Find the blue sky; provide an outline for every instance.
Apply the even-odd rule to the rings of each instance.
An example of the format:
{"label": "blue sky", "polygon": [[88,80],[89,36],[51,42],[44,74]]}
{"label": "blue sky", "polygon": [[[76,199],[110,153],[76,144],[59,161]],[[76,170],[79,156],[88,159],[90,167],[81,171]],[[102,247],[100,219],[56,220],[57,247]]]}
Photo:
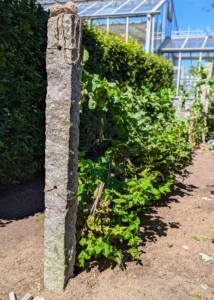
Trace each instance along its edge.
{"label": "blue sky", "polygon": [[[187,30],[189,26],[191,30],[195,30],[199,28],[200,29],[206,29],[208,25],[210,28],[214,30],[214,8],[211,8],[210,4],[213,0],[174,0],[174,3],[177,17],[178,25],[181,30]],[[208,12],[203,11],[203,7],[210,9],[210,11]]]}

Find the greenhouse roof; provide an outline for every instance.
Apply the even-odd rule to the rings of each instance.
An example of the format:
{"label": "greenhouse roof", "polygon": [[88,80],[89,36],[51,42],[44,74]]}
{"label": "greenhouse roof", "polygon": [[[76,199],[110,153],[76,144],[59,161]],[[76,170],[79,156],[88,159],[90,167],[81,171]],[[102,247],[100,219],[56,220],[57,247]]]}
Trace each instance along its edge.
{"label": "greenhouse roof", "polygon": [[[108,0],[100,1],[80,1],[76,0],[78,1],[73,1],[77,4],[78,10],[78,14],[83,17],[90,17],[90,18],[118,16],[124,16],[152,14],[158,13],[158,9],[168,0],[126,0],[128,1],[122,0],[118,0],[106,1]],[[55,2],[54,0],[43,0],[39,1],[45,6],[45,9],[49,9]],[[66,3],[64,0],[60,1],[60,0],[56,1],[63,4]]]}
{"label": "greenhouse roof", "polygon": [[189,37],[181,36],[172,36],[172,37],[165,40],[164,43],[161,48],[161,52],[173,52],[178,51],[176,52],[191,51],[209,51],[214,48],[214,36],[187,36]]}

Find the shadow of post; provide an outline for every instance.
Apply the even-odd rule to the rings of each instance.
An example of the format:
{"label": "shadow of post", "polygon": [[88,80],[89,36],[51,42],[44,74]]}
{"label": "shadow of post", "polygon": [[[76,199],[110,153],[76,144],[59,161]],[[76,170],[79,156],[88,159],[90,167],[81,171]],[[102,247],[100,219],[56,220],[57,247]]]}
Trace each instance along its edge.
{"label": "shadow of post", "polygon": [[[15,220],[20,220],[44,211],[44,172],[41,172],[31,180],[22,183],[17,185],[9,186],[0,189],[0,227],[3,227]],[[145,208],[146,211],[141,213],[139,216],[141,220],[140,235],[142,241],[138,246],[143,248],[148,243],[156,243],[158,237],[167,236],[167,232],[169,228],[179,229],[180,224],[176,222],[166,222],[163,217],[158,216],[158,207],[166,207],[171,208],[170,203],[179,203],[178,197],[190,196],[193,191],[197,189],[197,187],[193,185],[186,185],[179,181],[174,185],[172,192],[169,195],[165,196],[158,202],[155,201]],[[113,262],[110,262],[105,259],[100,259],[100,260],[92,262],[86,265],[86,270],[90,271],[92,267],[97,266],[100,272],[101,272],[109,268],[113,268],[117,265]],[[132,260],[132,258],[128,251],[127,245],[122,245],[121,250],[124,256],[124,269],[126,268],[126,264]],[[83,270],[77,267],[76,272],[76,275]],[[142,261],[138,261],[137,263],[143,265]],[[141,253],[145,253],[142,248]]]}
{"label": "shadow of post", "polygon": [[20,184],[5,186],[0,189],[0,227],[3,227],[9,224],[13,221],[23,219],[35,215],[35,213],[44,211],[44,191],[43,193],[44,185],[44,172],[40,172],[31,180],[26,181]]}

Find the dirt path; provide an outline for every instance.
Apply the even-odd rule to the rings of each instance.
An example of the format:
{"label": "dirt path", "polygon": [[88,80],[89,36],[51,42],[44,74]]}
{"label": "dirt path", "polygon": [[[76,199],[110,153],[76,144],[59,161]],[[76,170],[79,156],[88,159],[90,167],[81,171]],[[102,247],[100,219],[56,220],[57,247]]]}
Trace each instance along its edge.
{"label": "dirt path", "polygon": [[[113,269],[106,266],[96,266],[89,271],[80,272],[74,278],[69,281],[66,291],[63,295],[55,295],[43,288],[43,214],[36,214],[44,210],[43,197],[43,176],[40,175],[30,182],[24,183],[9,190],[0,191],[1,195],[0,202],[0,300],[7,300],[9,292],[14,291],[20,300],[27,293],[44,296],[45,300],[76,300],[80,299],[101,300],[178,300],[214,299],[214,261],[204,262],[199,253],[214,255],[214,245],[211,240],[214,236],[214,157],[211,153],[198,150],[195,156],[193,166],[188,167],[189,177],[183,181],[179,178],[180,183],[176,186],[175,191],[165,200],[149,208],[146,214],[141,215],[142,225],[141,231],[143,242],[140,246],[142,262],[127,262],[125,272],[116,267]],[[202,197],[207,197],[211,200],[203,200]],[[193,236],[197,237],[199,241],[193,240]],[[205,284],[206,291],[200,284]]]}

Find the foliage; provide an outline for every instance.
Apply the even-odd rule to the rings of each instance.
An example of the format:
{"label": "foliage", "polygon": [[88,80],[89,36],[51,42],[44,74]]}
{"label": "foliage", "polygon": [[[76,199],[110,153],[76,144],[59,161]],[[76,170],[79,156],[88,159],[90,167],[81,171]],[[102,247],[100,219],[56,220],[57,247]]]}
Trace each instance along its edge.
{"label": "foliage", "polygon": [[205,68],[201,66],[198,70],[198,78],[200,78],[200,80],[195,86],[196,88],[195,93],[195,97],[190,111],[190,115],[188,119],[189,125],[189,140],[193,146],[200,144],[201,142],[205,142],[205,138],[207,134],[208,130],[207,121],[207,116],[205,110],[205,108],[201,101],[202,90],[201,89],[202,85],[209,85],[209,80],[207,80],[207,74],[204,69]]}
{"label": "foliage", "polygon": [[212,77],[209,82],[210,83],[210,87],[209,100],[209,108],[208,112],[207,121],[209,137],[210,138],[208,142],[209,145],[210,143],[210,150],[213,154],[214,152],[214,78]]}
{"label": "foliage", "polygon": [[199,295],[197,295],[193,297],[192,300],[203,300],[203,298]]}
{"label": "foliage", "polygon": [[98,74],[102,78],[106,78],[109,82],[116,81],[120,87],[126,88],[128,86],[135,88],[140,88],[141,86],[145,86],[152,91],[157,91],[161,89],[171,87],[173,79],[174,72],[172,63],[165,59],[154,54],[144,52],[141,45],[135,40],[130,37],[127,43],[124,38],[118,36],[113,33],[108,33],[104,30],[100,30],[95,26],[90,26],[86,23],[84,23],[83,30],[83,46],[87,49],[90,58],[85,65],[85,70],[92,74]]}
{"label": "foliage", "polygon": [[190,76],[197,77],[198,75],[198,67],[192,66],[190,66],[188,70],[188,71],[187,75]]}
{"label": "foliage", "polygon": [[[92,74],[96,73],[102,78],[106,77],[109,82],[116,82],[121,89],[125,90],[129,86],[138,89],[143,85],[153,92],[163,88],[171,87],[174,73],[173,68],[171,63],[163,58],[153,54],[149,54],[144,52],[141,45],[137,41],[130,38],[127,44],[124,38],[117,36],[113,33],[107,34],[107,32],[98,30],[95,26],[89,27],[86,22],[83,27],[83,56],[86,57],[85,62],[84,69]],[[108,139],[115,137],[117,129],[110,113],[106,113],[99,108],[93,111],[88,110],[87,104],[83,103],[80,121],[80,150],[85,151],[96,150],[100,147],[108,145]]]}
{"label": "foliage", "polygon": [[213,133],[212,135],[214,138],[214,77],[212,77],[209,82],[210,86],[209,101],[209,107],[207,119],[208,124],[206,125],[208,125],[208,129],[209,133]]}
{"label": "foliage", "polygon": [[[1,183],[15,182],[27,178],[39,169],[43,162],[44,144],[44,117],[45,101],[44,103],[46,81],[45,64],[46,32],[46,23],[48,16],[41,6],[33,0],[0,1],[1,24],[0,29],[0,115],[1,119],[0,132],[0,173]],[[112,35],[108,37],[106,33],[100,33],[94,28],[88,29],[85,25],[83,41],[88,49],[90,56],[87,66],[88,70],[95,69],[100,72],[101,77],[106,76],[113,80],[117,80],[119,85],[125,87],[127,83],[136,87],[146,83],[153,91],[161,86],[171,86],[173,73],[171,64],[163,59],[151,54],[145,54],[137,43],[131,39],[127,45],[121,38]],[[117,128],[112,120],[111,114],[99,109],[93,112],[88,110],[86,103],[83,102],[80,127],[80,149],[87,151],[108,145],[108,139],[113,138],[117,132]],[[155,80],[153,75],[155,70]]]}
{"label": "foliage", "polygon": [[93,111],[88,108],[88,104],[86,101],[82,101],[82,108],[80,114],[80,127],[79,149],[82,151],[88,151],[86,152],[92,151],[97,152],[101,148],[107,147],[109,144],[109,140],[115,136],[117,132],[117,128],[114,122],[113,122],[111,114],[108,114],[100,109],[93,110]]}
{"label": "foliage", "polygon": [[190,111],[190,115],[188,119],[189,125],[189,139],[193,147],[199,144],[205,140],[205,137],[207,133],[207,128],[205,125],[206,120],[206,116],[204,111],[204,107],[202,103],[201,102],[200,95],[202,93],[199,93],[199,96],[196,97],[193,102],[192,107]]}
{"label": "foliage", "polygon": [[[130,88],[123,92],[115,83],[109,83],[106,79],[102,79],[97,75],[90,75],[85,73],[83,92],[89,96],[89,108],[93,110],[98,108],[111,113],[118,128],[118,140],[111,140],[112,144],[103,157],[100,157],[97,164],[83,158],[79,160],[79,182],[78,199],[79,203],[78,220],[78,238],[79,242],[77,259],[80,266],[84,266],[85,260],[102,256],[114,261],[122,266],[124,252],[128,251],[133,258],[140,259],[137,246],[140,241],[139,231],[140,221],[138,215],[145,206],[155,200],[159,200],[162,194],[170,192],[170,187],[174,181],[174,171],[182,172],[183,167],[189,160],[190,147],[187,142],[188,128],[185,121],[176,119],[171,100],[171,91],[166,89],[153,94],[144,87],[137,92]],[[99,196],[101,183],[105,185],[99,200]],[[93,203],[97,204],[95,212],[91,210]]]}
{"label": "foliage", "polygon": [[0,127],[0,183],[13,182],[28,177],[38,170],[43,160],[44,146],[44,98],[46,90],[45,56],[46,42],[46,28],[47,14],[43,9],[41,5],[36,3],[35,0],[14,0],[10,1],[0,1],[0,13],[1,17],[0,30],[0,118],[1,122]]}
{"label": "foliage", "polygon": [[211,139],[206,143],[210,144],[211,148],[210,146],[210,150],[213,154],[214,152],[214,139]]}

